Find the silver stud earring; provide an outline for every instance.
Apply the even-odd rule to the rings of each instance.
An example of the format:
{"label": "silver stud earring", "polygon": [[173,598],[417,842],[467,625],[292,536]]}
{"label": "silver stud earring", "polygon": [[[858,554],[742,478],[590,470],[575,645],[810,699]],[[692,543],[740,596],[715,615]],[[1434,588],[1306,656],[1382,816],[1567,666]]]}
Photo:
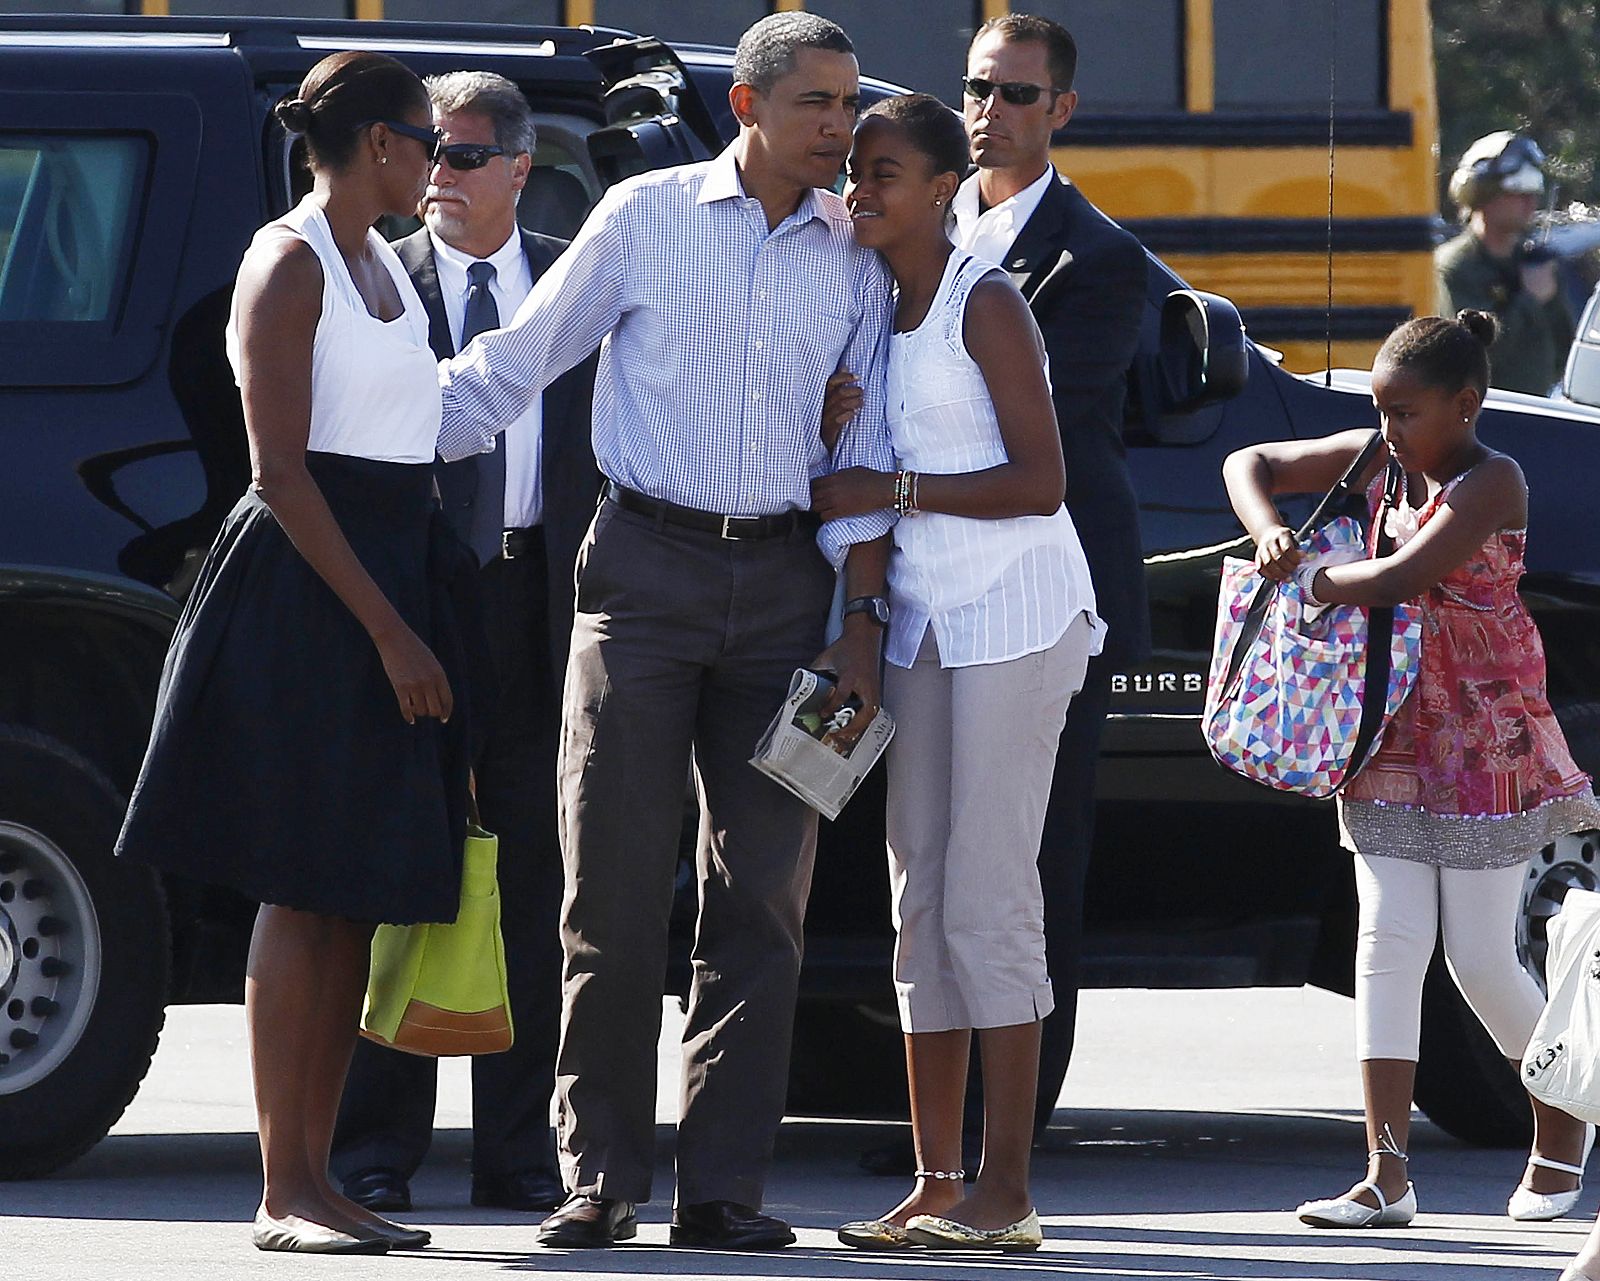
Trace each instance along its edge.
{"label": "silver stud earring", "polygon": [[387,164],[388,159],[387,155],[380,158],[380,164]]}
{"label": "silver stud earring", "polygon": [[937,208],[941,206],[942,202],[941,198],[935,198],[933,201],[933,206]]}

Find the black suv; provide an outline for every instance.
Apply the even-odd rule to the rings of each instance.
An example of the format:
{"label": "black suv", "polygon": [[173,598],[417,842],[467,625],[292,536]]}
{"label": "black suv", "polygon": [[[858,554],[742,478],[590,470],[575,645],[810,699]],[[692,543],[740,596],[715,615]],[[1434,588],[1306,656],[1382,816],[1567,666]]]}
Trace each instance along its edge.
{"label": "black suv", "polygon": [[[116,863],[109,854],[146,739],[163,653],[185,594],[219,521],[249,481],[241,414],[221,338],[235,269],[254,228],[292,205],[305,179],[268,109],[327,51],[356,45],[390,50],[424,73],[481,66],[517,80],[537,112],[540,144],[521,214],[532,227],[569,235],[606,185],[634,171],[707,157],[727,140],[728,52],[587,29],[213,19],[0,18],[0,630],[0,1178],[48,1172],[98,1141],[133,1096],[151,1058],[167,1002],[237,1001],[253,905],[227,892]],[[1100,835],[1090,888],[1089,982],[1110,986],[1351,985],[1352,882],[1327,809],[1254,789],[1210,765],[1196,730],[1221,555],[1240,544],[1218,477],[1222,456],[1249,441],[1320,434],[1374,421],[1363,376],[1298,379],[1248,341],[1227,302],[1193,293],[1152,257],[1146,332],[1125,432],[1143,513],[1157,658],[1120,678],[1103,761]],[[825,829],[812,902],[791,1094],[794,1111],[896,1111],[905,1105],[892,997],[879,773],[841,822]],[[1526,593],[1550,647],[1551,691],[1581,763],[1600,765],[1600,704],[1594,691],[1600,556],[1587,511],[1590,477],[1600,473],[1600,411],[1497,395],[1485,416],[1485,438],[1521,459],[1536,495]],[[1471,1139],[1514,1140],[1525,1123],[1518,1084],[1453,993],[1430,992],[1419,1096],[1438,1122]],[[1524,950],[1539,962],[1544,917],[1569,884],[1594,885],[1595,837],[1555,846],[1530,868]],[[687,976],[682,938],[672,984]],[[869,81],[869,100],[894,89]]]}

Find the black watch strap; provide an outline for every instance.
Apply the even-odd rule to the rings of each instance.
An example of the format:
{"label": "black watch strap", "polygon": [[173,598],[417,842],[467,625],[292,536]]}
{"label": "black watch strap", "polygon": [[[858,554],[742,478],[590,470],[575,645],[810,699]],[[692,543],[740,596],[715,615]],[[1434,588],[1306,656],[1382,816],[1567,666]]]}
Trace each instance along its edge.
{"label": "black watch strap", "polygon": [[841,618],[857,613],[865,613],[880,626],[887,627],[890,619],[889,601],[883,596],[863,596],[847,600],[843,606]]}

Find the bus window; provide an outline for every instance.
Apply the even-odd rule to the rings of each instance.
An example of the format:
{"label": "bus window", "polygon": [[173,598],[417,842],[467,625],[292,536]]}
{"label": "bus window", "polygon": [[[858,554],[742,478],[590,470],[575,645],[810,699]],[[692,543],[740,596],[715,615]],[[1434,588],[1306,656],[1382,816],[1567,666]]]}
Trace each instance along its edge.
{"label": "bus window", "polygon": [[1329,97],[1328,50],[1332,49],[1335,101],[1342,108],[1372,109],[1383,107],[1382,25],[1385,0],[1275,0],[1270,5],[1254,0],[1214,0],[1215,106],[1217,110],[1297,109],[1326,111]]}
{"label": "bus window", "polygon": [[1084,110],[1099,112],[1177,111],[1183,108],[1184,0],[1043,0],[1026,5],[1027,10],[1059,22],[1071,31],[1079,50],[1079,71],[1075,84]]}

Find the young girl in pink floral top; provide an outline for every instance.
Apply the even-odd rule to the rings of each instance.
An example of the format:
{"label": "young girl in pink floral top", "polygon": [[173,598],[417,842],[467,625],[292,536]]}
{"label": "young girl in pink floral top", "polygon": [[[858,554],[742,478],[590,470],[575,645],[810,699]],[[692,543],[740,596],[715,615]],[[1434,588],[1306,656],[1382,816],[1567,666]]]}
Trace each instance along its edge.
{"label": "young girl in pink floral top", "polygon": [[[1371,386],[1387,443],[1367,480],[1374,514],[1389,456],[1407,472],[1403,499],[1387,519],[1397,547],[1391,556],[1335,566],[1306,561],[1272,501],[1272,495],[1326,490],[1348,467],[1371,433],[1354,431],[1318,440],[1256,446],[1231,455],[1223,470],[1234,508],[1257,544],[1256,564],[1269,579],[1296,578],[1308,603],[1380,606],[1414,600],[1424,611],[1422,651],[1416,687],[1387,728],[1379,749],[1338,798],[1342,843],[1355,854],[1360,911],[1356,964],[1358,1049],[1362,1064],[1369,1160],[1367,1177],[1339,1197],[1302,1204],[1297,1214],[1311,1226],[1364,1227],[1407,1223],[1417,1210],[1404,1156],[1419,1042],[1421,988],[1441,927],[1452,976],[1503,1054],[1518,1062],[1543,1006],[1542,993],[1515,954],[1515,925],[1526,861],[1560,835],[1600,826],[1590,779],[1575,765],[1546,697],[1544,654],[1537,629],[1516,591],[1522,573],[1528,496],[1520,467],[1478,441],[1475,424],[1487,387],[1494,320],[1483,312],[1463,311],[1458,318],[1420,317],[1395,330],[1376,357]],[[1574,1206],[1594,1130],[1535,1101],[1535,1138],[1527,1172],[1508,1202],[1507,1214],[1518,1220],[1559,1218]]]}

